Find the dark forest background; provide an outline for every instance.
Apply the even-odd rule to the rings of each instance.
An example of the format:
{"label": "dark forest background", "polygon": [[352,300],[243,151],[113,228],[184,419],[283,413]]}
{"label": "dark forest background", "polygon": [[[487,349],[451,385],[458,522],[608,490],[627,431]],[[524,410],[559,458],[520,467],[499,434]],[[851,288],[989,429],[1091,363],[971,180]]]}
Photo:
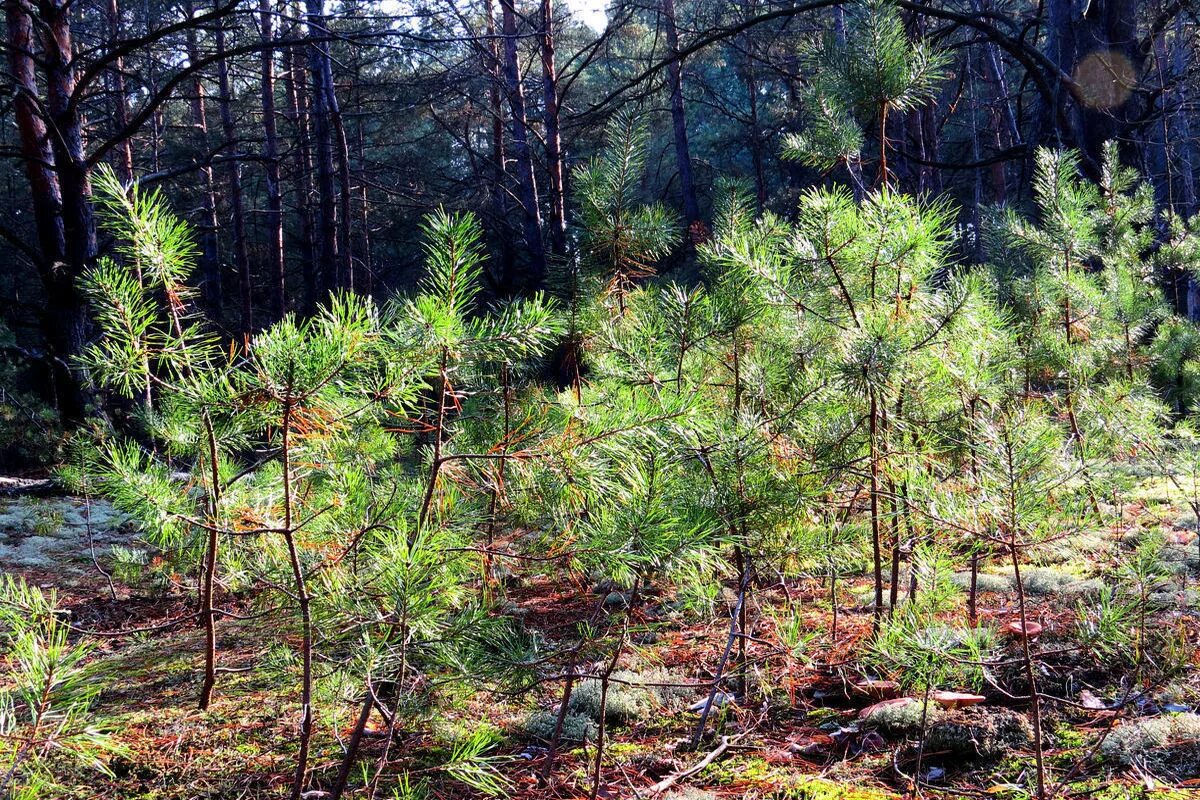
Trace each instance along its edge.
{"label": "dark forest background", "polygon": [[[430,2],[75,0],[5,0],[5,52],[0,121],[0,319],[3,325],[5,399],[16,408],[7,424],[25,431],[50,423],[35,401],[79,419],[90,401],[72,360],[92,333],[76,279],[113,245],[97,231],[89,181],[100,164],[110,165],[122,181],[161,189],[198,233],[198,275],[205,311],[232,340],[293,312],[308,313],[335,289],[383,295],[412,289],[421,263],[419,219],[432,208],[467,209],[480,215],[489,239],[487,290],[493,298],[521,295],[542,287],[574,249],[574,169],[597,151],[607,119],[624,109],[651,131],[642,200],[660,199],[677,211],[687,236],[661,269],[686,281],[693,270],[693,244],[706,237],[715,185],[726,177],[747,181],[759,207],[786,215],[804,188],[834,181],[869,190],[880,182],[880,136],[886,135],[892,186],[907,193],[950,198],[958,209],[960,260],[981,260],[990,206],[1028,206],[1035,148],[1046,145],[1080,149],[1084,173],[1099,178],[1102,144],[1116,139],[1122,160],[1152,182],[1158,204],[1189,217],[1196,209],[1196,9],[1190,0],[897,0],[910,37],[928,42],[948,59],[932,98],[880,120],[863,120],[861,151],[828,160],[784,160],[788,136],[822,129],[827,108],[815,100],[815,43],[863,35],[846,24],[846,9],[831,0],[641,0],[588,8],[547,0],[441,0]],[[1195,316],[1198,302],[1184,275],[1161,275],[1177,312]]]}

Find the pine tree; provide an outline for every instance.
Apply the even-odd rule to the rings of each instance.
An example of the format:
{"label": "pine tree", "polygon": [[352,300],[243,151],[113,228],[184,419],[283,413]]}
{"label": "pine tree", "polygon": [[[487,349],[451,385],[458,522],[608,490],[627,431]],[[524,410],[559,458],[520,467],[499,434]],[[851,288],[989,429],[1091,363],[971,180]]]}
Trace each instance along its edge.
{"label": "pine tree", "polygon": [[14,576],[0,576],[0,655],[11,669],[6,671],[4,687],[0,687],[0,795],[17,798],[50,796],[62,790],[57,781],[67,767],[80,767],[111,775],[106,759],[125,752],[93,718],[92,708],[102,689],[89,675],[86,662],[95,649],[93,645],[71,641],[67,612],[60,608],[54,591],[46,593]]}
{"label": "pine tree", "polygon": [[843,37],[832,31],[825,33],[820,43],[803,54],[803,61],[812,77],[804,102],[808,126],[805,132],[785,139],[784,156],[825,170],[839,163],[855,164],[863,144],[864,130],[873,124],[879,141],[878,186],[889,187],[892,178],[888,165],[888,139],[887,126],[889,114],[909,111],[932,99],[944,77],[949,57],[925,41],[911,42],[897,6],[890,0],[860,0],[846,8],[847,25]]}

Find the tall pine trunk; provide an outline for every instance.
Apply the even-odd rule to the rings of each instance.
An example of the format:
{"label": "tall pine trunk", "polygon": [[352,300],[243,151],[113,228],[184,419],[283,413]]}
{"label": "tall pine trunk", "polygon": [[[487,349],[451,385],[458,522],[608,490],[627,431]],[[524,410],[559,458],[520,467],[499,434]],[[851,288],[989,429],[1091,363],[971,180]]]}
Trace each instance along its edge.
{"label": "tall pine trunk", "polygon": [[[229,209],[231,216],[232,250],[235,269],[238,276],[242,332],[249,332],[254,330],[253,316],[252,281],[246,239],[245,210],[240,161],[235,154],[227,163],[227,176],[229,191]],[[223,134],[227,147],[237,142],[237,130],[232,108],[232,94],[229,76],[228,60],[224,56],[226,51],[225,28],[223,22],[218,22],[215,29],[215,45],[219,58],[217,62],[218,102]]]}
{"label": "tall pine trunk", "polygon": [[309,69],[312,89],[309,99],[313,132],[313,157],[316,169],[315,254],[315,301],[319,302],[337,287],[338,253],[335,185],[335,164],[332,117],[329,101],[333,95],[331,58],[327,38],[327,23],[323,0],[306,0],[306,19],[309,39],[308,52]]}
{"label": "tall pine trunk", "polygon": [[[107,75],[108,89],[111,100],[111,111],[113,118],[113,129],[123,131],[128,123],[128,100],[124,74],[124,59],[119,56],[114,58]],[[125,137],[115,149],[114,168],[119,179],[127,185],[133,181],[133,161],[132,142],[130,137]],[[121,37],[121,15],[117,0],[108,0],[106,8],[109,40],[116,43]]]}
{"label": "tall pine trunk", "polygon": [[699,207],[694,183],[688,139],[686,114],[683,94],[682,61],[678,56],[679,44],[674,0],[662,0],[661,7],[668,51],[672,59],[668,69],[668,78],[670,89],[670,104],[677,166],[685,224],[689,226],[700,219]]}
{"label": "tall pine trunk", "polygon": [[[284,50],[286,84],[287,116],[292,125],[296,143],[292,150],[293,162],[293,174],[291,182],[294,186],[296,214],[298,218],[300,238],[303,247],[302,262],[302,271],[304,290],[303,310],[311,314],[317,302],[319,251],[311,204],[311,199],[314,192],[307,90],[304,71],[297,51],[293,46]],[[299,24],[293,27],[294,39],[298,33]]]}
{"label": "tall pine trunk", "polygon": [[80,107],[73,97],[77,87],[70,17],[72,4],[66,0],[49,0],[40,4],[41,61],[43,65],[46,93],[44,109],[46,129],[54,132],[49,141],[59,189],[62,237],[65,247],[48,266],[48,280],[44,281],[46,293],[46,336],[58,365],[55,369],[66,383],[59,386],[58,401],[65,416],[78,419],[86,412],[90,395],[87,376],[73,359],[82,353],[88,337],[87,302],[77,287],[77,280],[94,261],[98,250]]}
{"label": "tall pine trunk", "polygon": [[566,250],[565,196],[563,158],[559,118],[559,102],[555,58],[555,26],[553,0],[541,0],[543,30],[541,54],[543,77],[543,101],[547,167],[549,174],[549,219],[552,249],[556,255],[563,255]]}
{"label": "tall pine trunk", "polygon": [[286,289],[283,218],[275,96],[274,49],[270,46],[274,41],[273,14],[269,0],[260,0],[259,7],[261,40],[265,46],[260,57],[261,105],[264,136],[263,153],[265,161],[265,185],[267,197],[266,225],[267,229],[267,254],[274,317],[281,318],[286,312]]}
{"label": "tall pine trunk", "polygon": [[492,0],[484,0],[485,28],[487,43],[484,54],[485,68],[489,78],[489,106],[491,118],[491,143],[492,183],[490,195],[491,213],[499,245],[498,274],[502,280],[514,271],[515,254],[507,224],[508,208],[506,188],[507,179],[506,152],[504,136],[504,108],[503,104],[504,84],[502,60],[498,41]]}
{"label": "tall pine trunk", "polygon": [[524,276],[505,276],[503,289],[507,291],[536,289],[543,283],[545,269],[545,254],[541,230],[541,216],[536,181],[528,139],[528,126],[517,52],[518,36],[514,0],[501,0],[504,52],[504,71],[511,117],[513,152],[517,174],[520,202],[522,207],[524,240],[528,251],[528,267]]}
{"label": "tall pine trunk", "polygon": [[[210,165],[211,147],[208,129],[205,99],[206,93],[201,75],[197,71],[192,80],[189,110],[193,132],[193,142],[202,165],[200,171],[201,214],[199,267],[201,276],[201,294],[206,311],[213,320],[220,320],[222,316],[222,277],[220,268],[217,236],[218,224],[213,173]],[[200,58],[196,29],[189,27],[186,33],[186,46],[189,62],[194,63]],[[191,0],[187,0],[183,9],[188,16],[194,16]]]}

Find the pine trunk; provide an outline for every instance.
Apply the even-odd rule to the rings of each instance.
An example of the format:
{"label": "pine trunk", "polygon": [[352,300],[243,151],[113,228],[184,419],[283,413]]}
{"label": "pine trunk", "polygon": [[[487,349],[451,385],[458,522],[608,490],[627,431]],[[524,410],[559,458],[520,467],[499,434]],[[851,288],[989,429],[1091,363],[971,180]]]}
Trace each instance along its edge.
{"label": "pine trunk", "polygon": [[698,221],[700,216],[691,163],[683,92],[682,61],[678,56],[679,44],[674,0],[662,0],[662,10],[667,46],[672,60],[668,68],[668,78],[670,89],[670,103],[677,165],[685,224],[690,227],[692,223]]}
{"label": "pine trunk", "polygon": [[[242,332],[254,331],[253,316],[252,281],[247,246],[245,219],[245,207],[242,184],[241,163],[233,152],[234,157],[227,162],[228,197],[231,220],[232,249],[235,269],[238,274]],[[226,50],[224,22],[218,22],[215,29],[215,43],[217,54],[222,57],[217,60],[218,104],[225,144],[231,146],[237,144],[237,131],[232,109],[232,96],[227,58],[223,57]]]}
{"label": "pine trunk", "polygon": [[514,275],[505,276],[502,289],[506,292],[523,290],[530,291],[542,286],[545,270],[545,254],[541,231],[541,218],[536,181],[528,139],[527,117],[517,53],[518,38],[514,0],[500,0],[502,12],[504,50],[504,72],[512,121],[513,155],[517,172],[520,202],[522,206],[524,239],[528,252],[528,272],[519,279]]}
{"label": "pine trunk", "polygon": [[[218,225],[213,174],[209,161],[211,156],[205,101],[206,92],[200,73],[195,73],[192,82],[192,94],[189,105],[194,144],[201,163],[200,182],[202,220],[200,227],[200,253],[201,295],[208,314],[215,320],[222,319],[222,277],[220,269],[217,236]],[[200,58],[196,29],[188,28],[186,35],[186,45],[189,62],[195,62]],[[190,0],[186,1],[184,8],[185,15],[194,16]]]}
{"label": "pine trunk", "polygon": [[306,0],[306,19],[309,39],[308,56],[312,90],[309,98],[313,131],[313,157],[315,161],[317,200],[315,218],[315,286],[315,300],[318,304],[337,287],[338,253],[335,185],[335,164],[332,117],[333,112],[329,105],[332,94],[332,69],[327,37],[327,24],[323,0]]}
{"label": "pine trunk", "polygon": [[[264,136],[263,154],[265,161],[265,185],[267,197],[266,225],[267,229],[267,262],[269,266],[273,311],[276,318],[281,318],[287,311],[283,219],[278,140],[275,100],[274,48],[264,47],[260,57],[261,101]],[[259,9],[261,38],[265,46],[274,41],[273,14],[269,0],[260,0]]]}
{"label": "pine trunk", "polygon": [[559,106],[555,56],[555,29],[553,0],[542,0],[542,14],[543,32],[541,53],[543,74],[544,118],[547,162],[550,195],[549,200],[551,244],[555,255],[563,255],[566,250],[565,196],[563,158],[559,118]]}

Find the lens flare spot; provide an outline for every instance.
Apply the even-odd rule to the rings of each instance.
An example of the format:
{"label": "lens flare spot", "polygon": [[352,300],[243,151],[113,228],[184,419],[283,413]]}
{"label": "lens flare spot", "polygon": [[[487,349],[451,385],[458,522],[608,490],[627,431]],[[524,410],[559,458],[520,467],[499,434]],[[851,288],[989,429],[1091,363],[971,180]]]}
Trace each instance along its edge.
{"label": "lens flare spot", "polygon": [[1089,54],[1078,64],[1073,77],[1079,101],[1090,107],[1098,109],[1107,109],[1119,106],[1127,100],[1137,83],[1136,71],[1128,58],[1118,52],[1110,50],[1099,50]]}

